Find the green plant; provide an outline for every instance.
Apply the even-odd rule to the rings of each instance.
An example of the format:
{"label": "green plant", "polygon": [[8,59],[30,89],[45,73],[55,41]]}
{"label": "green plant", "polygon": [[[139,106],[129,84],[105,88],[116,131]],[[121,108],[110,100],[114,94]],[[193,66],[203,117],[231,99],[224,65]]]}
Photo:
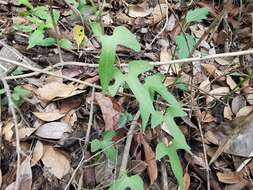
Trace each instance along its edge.
{"label": "green plant", "polygon": [[91,152],[95,152],[99,150],[103,150],[103,151],[107,158],[111,160],[112,161],[116,161],[117,155],[117,150],[114,146],[112,140],[112,138],[117,134],[113,131],[105,131],[102,136],[103,136],[103,140],[94,139],[91,143]]}
{"label": "green plant", "polygon": [[[174,173],[181,188],[183,188],[183,171],[177,152],[178,150],[182,149],[190,152],[190,147],[188,146],[184,136],[175,121],[175,117],[183,117],[187,115],[182,109],[181,105],[177,101],[175,97],[171,94],[163,83],[164,76],[160,74],[151,74],[150,76],[144,77],[143,81],[138,77],[146,72],[151,72],[154,67],[147,62],[142,60],[129,62],[128,67],[128,72],[124,73],[114,65],[116,54],[116,46],[119,44],[130,48],[136,51],[140,51],[140,46],[135,37],[130,31],[123,27],[116,27],[112,36],[104,35],[103,31],[99,24],[93,22],[91,26],[94,33],[102,44],[102,49],[99,62],[99,71],[100,79],[104,93],[108,91],[112,96],[116,95],[120,87],[127,88],[131,90],[139,103],[139,107],[142,121],[142,128],[144,132],[148,124],[149,120],[151,120],[151,127],[154,128],[165,122],[169,128],[170,134],[173,138],[172,143],[168,146],[162,143],[159,143],[156,149],[156,158],[159,160],[166,155],[169,156],[170,161],[173,173]],[[156,96],[160,96],[170,105],[164,113],[161,112],[154,107],[154,100]],[[125,180],[133,179],[124,175],[119,177],[119,179],[111,186],[119,190],[128,187],[135,189],[131,186],[126,186]],[[96,140],[95,150],[101,149],[105,147],[100,144],[101,141]],[[144,188],[139,184],[138,188]],[[113,84],[109,84],[113,79]],[[92,147],[94,148],[94,143]]]}
{"label": "green plant", "polygon": [[142,178],[141,180],[140,176],[136,175],[129,177],[126,175],[122,175],[121,177],[117,179],[115,183],[108,189],[111,190],[123,190],[129,188],[133,190],[141,190],[145,189],[142,187],[144,186],[143,183]]}
{"label": "green plant", "polygon": [[[28,44],[29,42],[28,48],[31,48],[37,45],[42,46],[50,46],[56,43],[55,39],[51,37],[45,37],[45,33],[47,29],[51,29],[54,27],[54,23],[52,19],[54,19],[55,23],[57,23],[60,17],[60,13],[59,11],[54,9],[52,10],[53,18],[51,16],[49,8],[45,6],[41,6],[33,7],[33,5],[28,1],[30,0],[19,0],[18,2],[21,4],[25,5],[28,9],[24,12],[20,13],[21,16],[25,16],[32,24],[33,25],[29,24],[27,25],[23,24],[15,25],[13,29],[29,33],[29,39]],[[59,45],[64,48],[68,49],[72,47],[72,43],[68,40],[64,38],[59,40]]]}
{"label": "green plant", "polygon": [[[178,57],[181,59],[186,58],[188,57],[190,52],[196,43],[194,38],[193,35],[189,34],[181,34],[176,37],[176,42],[178,54]],[[183,27],[183,31],[184,30],[193,22],[200,22],[207,17],[208,13],[208,9],[206,8],[194,8],[196,9],[189,10],[187,13],[186,18],[186,22]]]}
{"label": "green plant", "polygon": [[[12,99],[14,104],[18,106],[22,104],[23,103],[23,99],[30,94],[30,91],[27,90],[20,86],[16,86],[13,90],[11,96]],[[2,101],[0,101],[2,105],[7,105],[8,101],[6,96],[3,96],[5,93],[5,89],[0,89],[0,100]],[[1,97],[2,95],[3,97],[3,99],[1,99]]]}

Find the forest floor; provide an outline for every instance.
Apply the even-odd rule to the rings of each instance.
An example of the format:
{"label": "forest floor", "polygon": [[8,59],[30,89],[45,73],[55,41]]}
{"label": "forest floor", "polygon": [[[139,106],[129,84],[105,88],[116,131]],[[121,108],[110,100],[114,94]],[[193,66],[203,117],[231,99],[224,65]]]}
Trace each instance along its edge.
{"label": "forest floor", "polygon": [[[171,190],[182,189],[187,190],[195,189],[230,190],[253,189],[253,137],[253,2],[236,0],[219,1],[193,0],[189,1],[165,0],[23,0],[0,0],[0,167],[0,190],[110,189],[122,190],[128,187],[135,190],[144,189]],[[109,77],[111,68],[118,68],[124,73],[138,72],[136,67],[127,69],[129,60],[144,60],[154,67],[148,72],[138,73],[137,83],[141,88],[149,75],[163,74],[162,86],[153,85],[153,89],[165,87],[180,104],[183,111],[180,117],[172,115],[173,123],[181,129],[177,132],[170,126],[169,119],[153,127],[153,116],[147,123],[147,128],[143,128],[145,110],[140,107],[149,101],[139,87],[132,82],[122,86],[114,97],[110,92],[102,93],[103,86],[101,77]],[[170,151],[159,151],[160,141],[166,147],[172,146],[174,140],[182,138],[191,148],[176,148],[174,158]],[[163,114],[170,105],[161,93],[151,98],[151,104]],[[105,34],[100,39],[92,26],[93,21],[100,24]],[[113,62],[102,69],[101,65],[108,60]],[[109,78],[110,85],[117,79]],[[117,51],[114,56],[112,48]],[[116,30],[121,31],[116,36]],[[106,35],[113,35],[109,39]]]}

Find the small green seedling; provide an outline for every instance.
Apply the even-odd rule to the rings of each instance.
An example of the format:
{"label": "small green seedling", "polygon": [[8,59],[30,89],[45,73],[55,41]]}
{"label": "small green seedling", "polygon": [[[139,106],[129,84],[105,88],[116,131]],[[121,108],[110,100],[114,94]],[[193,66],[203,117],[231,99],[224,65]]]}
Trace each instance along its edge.
{"label": "small green seedling", "polygon": [[[16,86],[13,90],[11,96],[12,99],[14,104],[18,106],[22,104],[23,103],[23,99],[29,95],[30,93],[31,92],[27,90],[20,86]],[[7,105],[8,101],[7,97],[2,95],[6,94],[5,93],[5,89],[0,89],[0,96],[3,96],[3,99],[1,101],[2,105]]]}
{"label": "small green seedling", "polygon": [[[19,14],[23,16],[24,16],[28,19],[29,19],[32,24],[26,25],[22,24],[14,26],[14,29],[19,31],[29,33],[29,39],[28,44],[29,42],[28,48],[32,48],[35,46],[50,46],[56,43],[55,39],[51,37],[45,37],[45,33],[47,29],[51,29],[54,27],[54,23],[48,7],[44,6],[40,6],[34,7],[33,6],[29,1],[30,0],[19,0],[18,2],[21,4],[25,5],[28,9],[24,12]],[[60,39],[59,41],[59,45],[64,48],[68,49],[72,47],[72,43],[69,40],[65,39]],[[55,23],[57,23],[60,17],[60,12],[57,10],[53,9],[52,12],[53,12],[53,16]]]}
{"label": "small green seedling", "polygon": [[140,176],[136,175],[128,177],[127,175],[122,175],[121,177],[117,179],[115,183],[108,189],[111,190],[124,190],[128,188],[130,188],[132,190],[142,190],[144,189],[144,185],[142,180]]}
{"label": "small green seedling", "polygon": [[116,135],[116,132],[112,131],[105,131],[102,136],[103,136],[103,140],[100,140],[96,139],[91,142],[91,152],[97,152],[98,150],[102,150],[103,152],[109,160],[114,161],[116,161],[117,155],[118,154],[117,150],[113,144],[112,138]]}

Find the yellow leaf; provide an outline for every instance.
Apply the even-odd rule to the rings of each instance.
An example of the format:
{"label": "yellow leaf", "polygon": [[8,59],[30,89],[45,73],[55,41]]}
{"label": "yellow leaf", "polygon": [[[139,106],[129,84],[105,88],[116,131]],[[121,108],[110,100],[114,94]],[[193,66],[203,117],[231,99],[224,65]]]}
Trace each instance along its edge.
{"label": "yellow leaf", "polygon": [[73,31],[73,36],[79,50],[80,45],[85,38],[84,27],[79,25],[77,25],[73,28],[72,33]]}

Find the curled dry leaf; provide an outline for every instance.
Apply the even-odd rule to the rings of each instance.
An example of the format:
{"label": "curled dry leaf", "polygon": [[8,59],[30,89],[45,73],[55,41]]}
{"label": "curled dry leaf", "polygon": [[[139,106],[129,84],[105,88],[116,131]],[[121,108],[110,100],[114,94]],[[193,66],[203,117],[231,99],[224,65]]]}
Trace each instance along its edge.
{"label": "curled dry leaf", "polygon": [[184,177],[184,184],[183,188],[184,186],[184,190],[188,190],[190,186],[190,176],[188,172],[185,172]]}
{"label": "curled dry leaf", "polygon": [[65,114],[64,113],[60,113],[56,111],[52,112],[33,112],[34,115],[38,118],[43,121],[48,121],[48,122],[57,120],[65,116]]}
{"label": "curled dry leaf", "polygon": [[129,16],[134,18],[141,17],[145,17],[151,14],[152,13],[152,9],[149,8],[148,5],[144,4],[139,4],[141,5],[129,5],[128,8],[128,14]]}
{"label": "curled dry leaf", "polygon": [[67,133],[72,131],[72,128],[70,126],[63,122],[51,122],[49,123],[43,124],[43,125],[39,127],[35,134],[40,137],[50,139],[56,139],[54,140],[60,139],[64,137],[64,133]]}
{"label": "curled dry leaf", "polygon": [[99,105],[101,109],[103,116],[103,117],[105,124],[105,129],[108,130],[113,130],[117,128],[120,115],[120,112],[123,110],[121,106],[112,98],[105,96],[104,96],[100,93],[95,93],[95,99]]}
{"label": "curled dry leaf", "polygon": [[[28,157],[21,163],[20,168],[20,182],[18,188],[18,190],[31,190],[32,186],[32,174],[30,162],[30,157]],[[12,183],[5,188],[5,190],[15,190],[15,182]]]}
{"label": "curled dry leaf", "polygon": [[60,151],[57,150],[50,146],[46,146],[45,149],[45,151],[43,156],[41,159],[44,165],[48,170],[48,171],[54,175],[59,179],[60,179],[69,172],[71,168],[70,164],[70,160]]}
{"label": "curled dry leaf", "polygon": [[155,154],[152,149],[149,145],[144,139],[142,142],[144,149],[145,155],[145,159],[147,163],[148,166],[147,167],[149,177],[150,181],[150,185],[151,183],[152,185],[157,178],[158,174],[157,162],[156,164]]}
{"label": "curled dry leaf", "polygon": [[77,120],[77,116],[75,110],[72,110],[68,112],[61,120],[63,122],[69,125],[70,126],[74,126],[74,124]]}
{"label": "curled dry leaf", "polygon": [[229,119],[227,120],[232,120],[233,116],[233,113],[231,109],[230,105],[226,105],[224,108],[224,118]]}
{"label": "curled dry leaf", "polygon": [[31,162],[31,166],[32,166],[36,165],[41,158],[42,158],[43,154],[43,146],[42,142],[38,140],[36,143],[36,144],[33,150]]}
{"label": "curled dry leaf", "polygon": [[[237,86],[237,85],[234,80],[233,80],[231,76],[227,75],[226,78],[226,82],[230,88],[232,90],[236,88]],[[238,93],[239,93],[239,91],[235,91]]]}
{"label": "curled dry leaf", "polygon": [[55,98],[58,97],[62,98],[66,98],[72,96],[72,95],[76,89],[72,84],[67,85],[63,83],[56,82],[52,82],[45,85],[37,90],[37,96],[38,94],[40,98],[45,101],[50,101]]}

